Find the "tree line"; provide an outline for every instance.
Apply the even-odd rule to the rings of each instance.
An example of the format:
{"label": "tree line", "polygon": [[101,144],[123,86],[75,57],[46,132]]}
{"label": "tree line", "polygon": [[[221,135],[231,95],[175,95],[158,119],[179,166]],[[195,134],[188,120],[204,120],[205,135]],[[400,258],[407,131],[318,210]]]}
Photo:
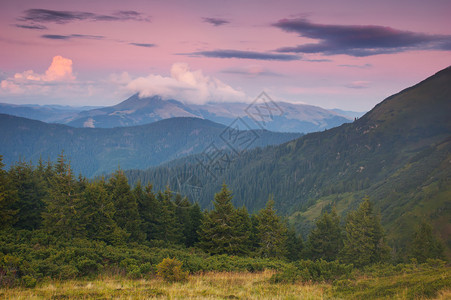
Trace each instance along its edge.
{"label": "tree line", "polygon": [[[212,255],[248,256],[296,261],[302,259],[333,261],[338,260],[359,267],[389,260],[391,252],[385,241],[384,231],[369,199],[365,198],[358,209],[352,212],[342,221],[334,209],[324,213],[317,219],[315,227],[304,241],[284,219],[276,213],[273,198],[268,199],[265,207],[255,214],[249,214],[245,207],[234,208],[232,193],[225,183],[214,197],[212,210],[202,211],[198,204],[190,202],[188,198],[174,193],[168,188],[162,191],[154,191],[151,184],[143,185],[138,182],[135,187],[130,186],[122,170],[117,170],[107,181],[103,178],[91,181],[81,176],[75,176],[65,156],[61,153],[56,163],[39,161],[36,167],[26,162],[18,162],[6,172],[0,156],[0,204],[1,230],[39,230],[60,239],[69,240],[76,238],[99,241],[112,245],[125,246],[144,245],[162,247],[196,247]],[[422,262],[430,258],[443,258],[443,247],[428,224],[423,222],[414,236],[410,256]]]}

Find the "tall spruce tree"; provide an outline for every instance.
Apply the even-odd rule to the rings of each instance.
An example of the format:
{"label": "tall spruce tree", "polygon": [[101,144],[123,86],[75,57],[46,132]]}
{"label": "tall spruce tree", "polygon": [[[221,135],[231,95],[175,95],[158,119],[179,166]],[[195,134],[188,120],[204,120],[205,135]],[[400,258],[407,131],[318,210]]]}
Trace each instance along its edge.
{"label": "tall spruce tree", "polygon": [[415,258],[418,262],[423,263],[428,259],[445,259],[444,251],[444,247],[441,241],[434,235],[432,226],[424,220],[422,220],[415,232],[411,246],[411,250],[410,251],[411,257]]}
{"label": "tall spruce tree", "polygon": [[236,209],[236,228],[238,236],[240,236],[242,240],[236,253],[242,255],[247,255],[250,253],[252,244],[250,238],[252,226],[251,220],[247,209],[244,205],[240,208]]}
{"label": "tall spruce tree", "polygon": [[156,239],[164,241],[168,243],[183,243],[183,234],[177,221],[175,210],[176,210],[176,204],[172,201],[173,195],[168,185],[164,192],[159,192],[157,196],[161,210],[160,211],[160,215],[158,216],[157,235]]}
{"label": "tall spruce tree", "polygon": [[189,208],[189,221],[187,225],[188,227],[187,234],[185,242],[185,246],[188,247],[192,247],[199,242],[199,234],[198,232],[203,220],[203,214],[198,203],[197,202]]}
{"label": "tall spruce tree", "polygon": [[127,180],[122,170],[117,170],[110,179],[107,186],[108,190],[111,195],[115,210],[114,219],[118,226],[126,231],[130,235],[129,240],[130,241],[140,242],[144,240],[144,235],[140,227],[140,221],[137,202],[131,190]]}
{"label": "tall spruce tree", "polygon": [[18,200],[11,207],[18,212],[15,217],[15,223],[14,227],[20,229],[25,229],[29,230],[38,229],[42,223],[42,214],[45,208],[43,199],[46,197],[47,189],[47,185],[43,178],[37,170],[35,170],[31,163],[19,162],[10,169],[9,174],[10,179],[14,187],[18,192]]}
{"label": "tall spruce tree", "polygon": [[384,233],[378,216],[374,213],[372,205],[368,197],[365,197],[364,200],[356,211],[350,213],[347,218],[346,225],[346,232],[343,247],[339,257],[346,263],[353,263],[355,266],[360,267],[374,263],[385,261],[389,258],[389,248],[386,244],[384,238]]}
{"label": "tall spruce tree", "polygon": [[293,226],[289,226],[287,225],[288,230],[287,231],[286,250],[287,248],[286,258],[291,261],[296,261],[302,259],[302,255],[304,250],[304,243],[302,237],[297,234]]}
{"label": "tall spruce tree", "polygon": [[240,224],[237,223],[238,219],[236,210],[232,203],[232,194],[230,190],[228,190],[226,184],[224,183],[220,192],[216,193],[214,197],[214,209],[206,214],[199,229],[200,240],[198,245],[207,252],[213,254],[227,254],[236,255],[242,252],[241,246],[245,241],[247,236],[242,234],[240,228]]}
{"label": "tall spruce tree", "polygon": [[80,192],[70,166],[66,161],[66,157],[61,152],[54,167],[53,176],[49,180],[49,190],[45,200],[46,209],[43,215],[43,224],[45,229],[56,236],[66,238],[83,237],[85,232],[85,224],[82,220],[82,204]]}
{"label": "tall spruce tree", "polygon": [[287,227],[276,213],[274,206],[275,202],[271,197],[264,208],[257,214],[258,223],[257,227],[259,244],[258,254],[263,257],[268,257],[281,258],[285,256],[287,252],[286,246],[287,232]]}
{"label": "tall spruce tree", "polygon": [[4,156],[0,155],[0,221],[1,219],[0,225],[0,229],[7,228],[12,225],[15,221],[15,216],[18,210],[13,209],[12,206],[18,199],[17,195],[17,191],[14,187],[9,177],[7,172],[4,170],[3,157]]}
{"label": "tall spruce tree", "polygon": [[128,237],[127,233],[117,225],[114,219],[115,209],[111,197],[106,188],[106,185],[104,181],[96,181],[98,182],[88,183],[82,195],[83,203],[83,219],[86,225],[86,236],[88,239],[105,241],[105,242],[116,245],[124,244]]}
{"label": "tall spruce tree", "polygon": [[[139,194],[136,198],[138,202],[139,214],[142,222],[141,227],[146,236],[147,241],[154,240],[158,238],[159,233],[158,229],[159,223],[159,218],[161,215],[161,211],[162,209],[160,203],[157,199],[155,193],[152,191],[153,187],[150,183],[145,187],[143,195],[140,191]],[[136,194],[136,190],[142,186],[140,185],[134,189]]]}
{"label": "tall spruce tree", "polygon": [[340,224],[340,219],[334,207],[330,213],[326,212],[317,220],[315,228],[311,232],[308,237],[308,249],[307,251],[310,258],[314,260],[321,259],[328,261],[336,260],[343,245],[343,239],[342,230]]}

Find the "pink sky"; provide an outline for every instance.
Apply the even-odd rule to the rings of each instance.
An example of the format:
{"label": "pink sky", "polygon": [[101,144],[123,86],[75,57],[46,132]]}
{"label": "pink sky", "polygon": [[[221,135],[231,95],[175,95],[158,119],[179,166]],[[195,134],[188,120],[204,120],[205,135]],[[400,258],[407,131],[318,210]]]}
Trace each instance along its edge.
{"label": "pink sky", "polygon": [[167,97],[183,97],[183,91],[191,91],[187,97],[191,102],[224,101],[250,101],[264,90],[274,99],[356,111],[367,111],[386,97],[420,81],[451,64],[451,2],[445,0],[423,1],[285,1],[248,0],[244,1],[110,1],[49,1],[0,0],[0,102],[24,104],[114,105],[136,92],[165,93]]}

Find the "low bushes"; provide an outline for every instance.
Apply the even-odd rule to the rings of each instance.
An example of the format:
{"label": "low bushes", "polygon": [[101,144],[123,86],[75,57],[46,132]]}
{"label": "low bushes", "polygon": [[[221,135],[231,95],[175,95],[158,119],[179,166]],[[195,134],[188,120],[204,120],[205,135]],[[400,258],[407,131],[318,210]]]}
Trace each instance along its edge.
{"label": "low bushes", "polygon": [[353,264],[343,264],[336,261],[328,262],[324,260],[313,261],[309,260],[302,260],[294,262],[282,269],[282,271],[272,276],[271,282],[275,283],[284,282],[293,283],[299,281],[306,282],[310,281],[313,282],[329,282],[342,277],[349,277],[353,270]]}

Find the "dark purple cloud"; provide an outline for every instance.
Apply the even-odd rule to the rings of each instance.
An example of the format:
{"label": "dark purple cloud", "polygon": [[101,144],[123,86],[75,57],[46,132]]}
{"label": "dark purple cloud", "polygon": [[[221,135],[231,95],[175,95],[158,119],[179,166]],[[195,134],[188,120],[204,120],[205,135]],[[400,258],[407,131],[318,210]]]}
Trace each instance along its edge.
{"label": "dark purple cloud", "polygon": [[157,46],[155,45],[157,44],[147,43],[130,43],[128,44],[140,47],[144,47],[149,48]]}
{"label": "dark purple cloud", "polygon": [[330,25],[313,23],[305,19],[282,19],[272,25],[288,32],[293,32],[303,37],[319,40],[319,42],[299,45],[292,47],[285,47],[277,49],[277,52],[284,53],[322,53],[326,55],[345,54],[352,56],[360,57],[380,54],[397,53],[412,50],[451,50],[451,35],[434,35],[400,30],[385,26],[365,25]]}
{"label": "dark purple cloud", "polygon": [[209,23],[215,26],[219,26],[224,25],[230,23],[230,21],[220,18],[205,17],[201,19],[207,23]]}
{"label": "dark purple cloud", "polygon": [[24,16],[23,16],[18,19],[22,21],[42,23],[52,23],[63,24],[75,21],[81,21],[85,20],[92,21],[126,21],[130,20],[137,21],[150,21],[149,17],[135,11],[119,11],[114,13],[110,15],[102,15],[89,12],[71,11],[62,11],[43,9],[31,9],[24,11]]}
{"label": "dark purple cloud", "polygon": [[264,60],[271,60],[286,61],[301,60],[300,56],[296,55],[275,53],[262,52],[248,51],[235,50],[223,49],[224,50],[218,49],[220,50],[207,51],[203,51],[191,53],[187,55],[192,55],[208,57],[215,58],[234,58],[243,59]]}
{"label": "dark purple cloud", "polygon": [[60,40],[79,39],[90,39],[99,40],[104,39],[104,36],[86,35],[79,34],[63,35],[46,34],[41,36],[43,38],[56,40]]}
{"label": "dark purple cloud", "polygon": [[48,28],[46,26],[37,24],[14,24],[15,27],[26,29],[39,30],[47,30]]}

